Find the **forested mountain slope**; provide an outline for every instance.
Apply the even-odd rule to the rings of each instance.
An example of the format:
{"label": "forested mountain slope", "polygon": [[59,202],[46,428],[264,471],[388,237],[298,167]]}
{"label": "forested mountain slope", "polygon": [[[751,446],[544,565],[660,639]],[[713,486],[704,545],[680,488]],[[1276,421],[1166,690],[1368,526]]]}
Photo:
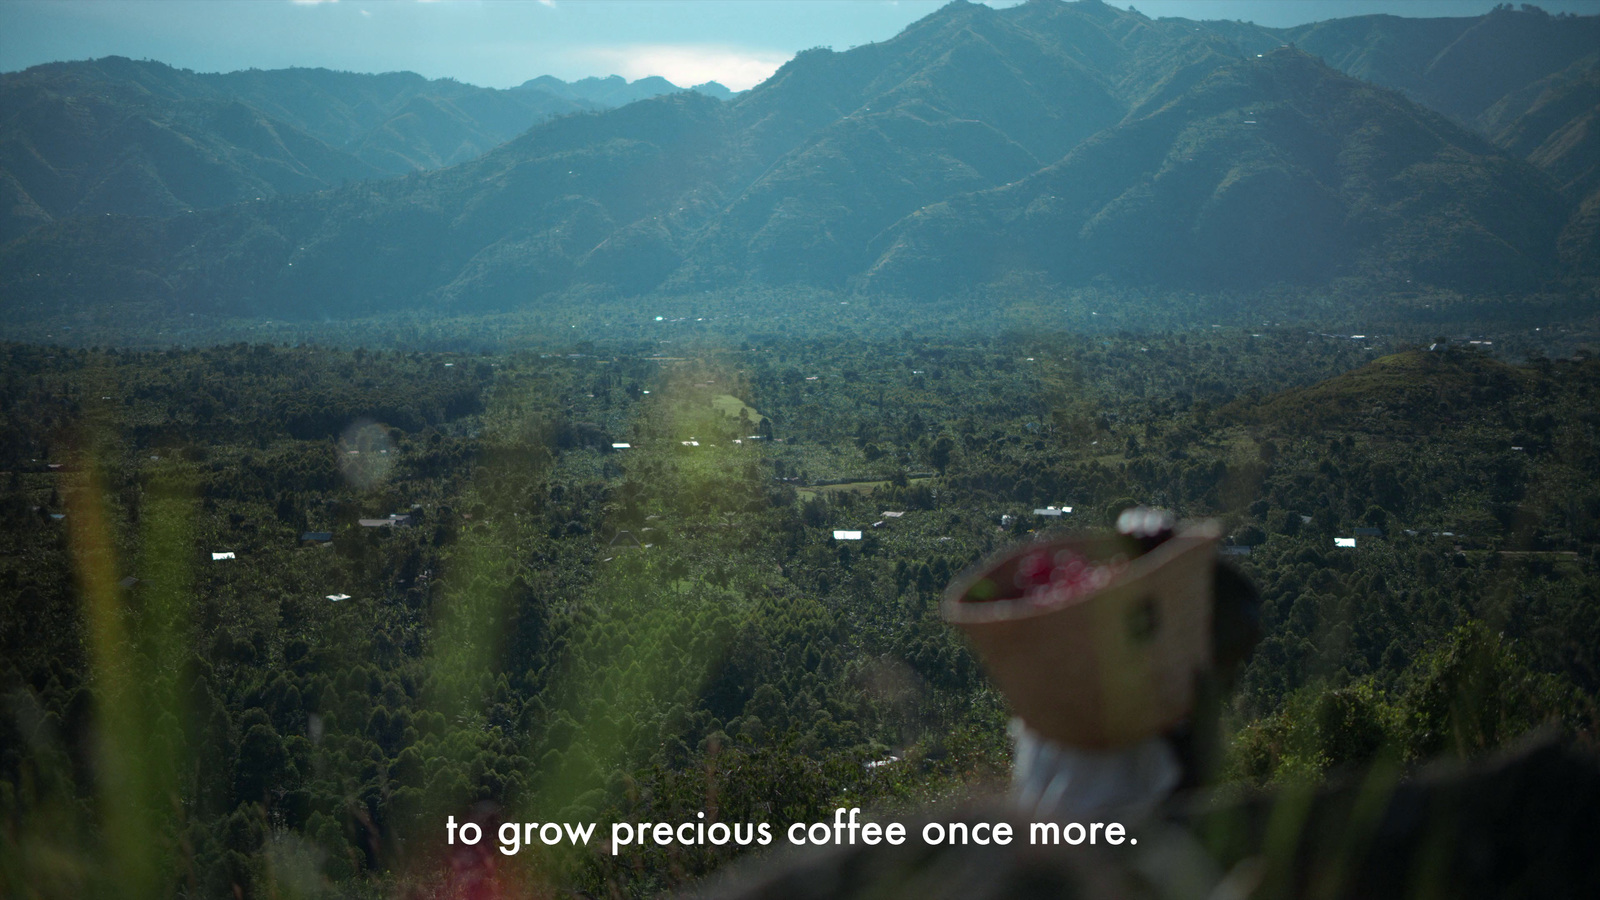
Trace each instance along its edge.
{"label": "forested mountain slope", "polygon": [[586,79],[571,85],[547,76],[511,90],[495,90],[406,72],[371,75],[315,69],[248,70],[222,74],[193,73],[154,62],[109,57],[96,60],[42,65],[0,78],[0,242],[61,216],[107,214],[161,216],[273,196],[306,193],[357,179],[370,179],[447,166],[473,159],[550,116],[611,107],[680,89],[662,79]]}
{"label": "forested mountain slope", "polygon": [[1070,282],[1099,276],[1215,288],[1321,280],[1354,270],[1482,289],[1529,287],[1555,262],[1554,245],[1568,207],[1553,186],[1528,166],[1498,154],[1485,142],[1394,94],[1339,74],[1297,50],[1286,48],[1213,70],[1193,88],[1142,118],[1131,118],[1023,181],[928,208],[883,235],[873,281],[982,282],[1022,268]]}
{"label": "forested mountain slope", "polygon": [[1401,90],[1430,107],[1470,124],[1483,125],[1483,116],[1504,97],[1593,55],[1600,42],[1600,17],[1551,16],[1531,7],[1517,12],[1505,7],[1479,17],[1447,18],[1407,18],[1383,15],[1331,20],[1272,32],[1355,77]]}
{"label": "forested mountain slope", "polygon": [[1551,175],[1577,207],[1561,238],[1562,252],[1567,264],[1593,274],[1600,241],[1600,178],[1596,169],[1600,143],[1600,16],[1552,16],[1528,4],[1515,11],[1508,3],[1483,16],[1468,18],[1413,19],[1390,16],[1369,16],[1323,22],[1272,32],[1352,75],[1394,89],[1486,136],[1509,154],[1528,160]]}

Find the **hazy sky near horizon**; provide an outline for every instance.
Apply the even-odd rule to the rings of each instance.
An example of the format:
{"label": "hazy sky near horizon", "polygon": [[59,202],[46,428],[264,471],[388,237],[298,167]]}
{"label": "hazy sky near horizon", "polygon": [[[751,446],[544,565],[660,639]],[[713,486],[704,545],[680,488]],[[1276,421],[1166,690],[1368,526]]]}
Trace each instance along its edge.
{"label": "hazy sky near horizon", "polygon": [[[0,71],[14,71],[45,62],[118,55],[207,72],[309,66],[364,72],[411,70],[431,78],[448,78],[501,89],[547,73],[565,79],[619,74],[631,79],[660,74],[682,87],[714,79],[738,91],[757,84],[798,51],[815,46],[848,47],[891,38],[909,24],[942,6],[946,0],[0,0]],[[1479,15],[1495,6],[1493,0],[1137,0],[1132,5],[1151,17],[1181,16],[1193,19],[1243,19],[1274,27],[1379,12],[1418,17]],[[1550,0],[1536,4],[1551,12],[1600,13],[1600,0]],[[991,6],[1010,6],[1016,0],[988,0]]]}

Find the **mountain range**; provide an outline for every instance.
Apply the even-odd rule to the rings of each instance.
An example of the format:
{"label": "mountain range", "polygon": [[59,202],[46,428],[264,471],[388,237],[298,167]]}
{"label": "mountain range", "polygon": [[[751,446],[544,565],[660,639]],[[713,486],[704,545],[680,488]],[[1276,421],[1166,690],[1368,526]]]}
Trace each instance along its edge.
{"label": "mountain range", "polygon": [[[161,218],[110,214],[58,218],[22,231],[0,251],[0,304],[23,319],[114,305],[157,311],[288,317],[372,315],[410,308],[454,312],[506,309],[576,297],[788,287],[919,296],[1102,283],[1223,292],[1357,277],[1380,292],[1427,284],[1469,293],[1530,292],[1598,274],[1600,215],[1594,128],[1600,93],[1600,17],[1552,16],[1527,8],[1462,19],[1348,18],[1290,29],[1148,17],[1093,1],[1038,0],[1002,10],[955,1],[887,41],[843,51],[801,52],[760,86],[728,99],[677,91],[601,111],[579,112],[536,103],[603,103],[606,94],[533,82],[486,99],[413,76],[342,76],[417,81],[398,108],[473,109],[472,122],[512,122],[509,104],[526,91],[521,115],[557,115],[485,153],[418,139],[428,114],[368,115],[353,86],[343,99],[239,87],[226,99],[167,102],[212,110],[207,135],[231,134],[241,170],[351,183],[306,195],[286,189],[218,208],[183,199],[184,211]],[[48,132],[14,116],[5,146],[53,146]],[[183,77],[252,85],[283,73]],[[439,168],[383,180],[350,167],[390,170]],[[23,182],[7,150],[4,189]]]}
{"label": "mountain range", "polygon": [[[473,159],[552,116],[610,108],[682,89],[661,78],[587,78],[571,83],[546,75],[508,90],[486,89],[446,79],[430,80],[409,72],[372,75],[316,69],[250,70],[221,74],[194,73],[155,62],[111,57],[82,62],[48,64],[0,76],[0,243],[54,218],[108,213],[158,217],[274,196],[308,193],[348,182],[440,168]],[[722,85],[711,83],[694,88],[722,98],[732,96]]]}

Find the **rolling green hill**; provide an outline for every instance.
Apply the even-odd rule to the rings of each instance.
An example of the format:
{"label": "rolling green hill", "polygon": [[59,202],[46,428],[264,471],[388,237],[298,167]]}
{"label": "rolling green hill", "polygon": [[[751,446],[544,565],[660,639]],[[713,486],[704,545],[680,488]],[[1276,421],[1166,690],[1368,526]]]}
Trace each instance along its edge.
{"label": "rolling green hill", "polygon": [[1507,365],[1485,354],[1447,345],[1429,350],[1414,350],[1382,357],[1362,367],[1310,386],[1285,391],[1258,405],[1240,404],[1232,411],[1249,422],[1272,425],[1285,432],[1301,429],[1317,430],[1357,428],[1372,435],[1437,433],[1441,428],[1479,417],[1495,421],[1495,408],[1534,390],[1539,380],[1536,372]]}

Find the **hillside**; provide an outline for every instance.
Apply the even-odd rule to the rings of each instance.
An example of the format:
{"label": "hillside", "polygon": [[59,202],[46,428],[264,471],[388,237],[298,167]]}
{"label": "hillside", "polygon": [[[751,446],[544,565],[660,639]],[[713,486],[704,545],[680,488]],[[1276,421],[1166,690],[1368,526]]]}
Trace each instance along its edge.
{"label": "hillside", "polygon": [[1536,372],[1509,366],[1471,348],[1446,345],[1381,357],[1362,367],[1310,386],[1285,391],[1258,405],[1236,404],[1230,411],[1245,421],[1268,425],[1284,433],[1357,429],[1368,434],[1386,436],[1432,434],[1474,419],[1502,425],[1499,408],[1528,394],[1540,382]]}
{"label": "hillside", "polygon": [[1509,152],[1529,160],[1554,176],[1566,192],[1581,197],[1600,187],[1600,50],[1562,70],[1502,99],[1481,117],[1488,137]]}
{"label": "hillside", "polygon": [[168,215],[265,196],[315,191],[347,180],[380,176],[382,171],[286,122],[272,119],[242,102],[196,88],[190,75],[163,66],[113,58],[82,65],[47,66],[0,77],[0,181],[5,192],[0,218],[0,238],[8,240],[35,226],[64,216],[97,214]]}
{"label": "hillside", "polygon": [[1025,269],[1071,284],[1095,277],[1214,289],[1288,282],[1311,282],[1357,271],[1481,289],[1531,287],[1554,261],[1554,245],[1568,208],[1555,190],[1527,166],[1499,155],[1483,140],[1395,95],[1342,75],[1297,50],[1286,48],[1210,71],[1195,87],[1141,118],[1131,117],[1026,180],[925,209],[880,238],[881,253],[870,274],[873,284],[979,283]]}
{"label": "hillside", "polygon": [[471,160],[551,116],[603,109],[681,89],[662,79],[586,79],[571,85],[547,76],[511,90],[496,90],[406,73],[368,75],[317,69],[251,70],[220,74],[195,73],[152,62],[112,57],[83,62],[49,64],[0,76],[0,243],[58,217],[104,214],[165,216],[267,197],[302,194],[357,180],[435,169]]}
{"label": "hillside", "polygon": [[1362,16],[1273,31],[1273,35],[1320,57],[1346,73],[1395,90],[1489,138],[1497,147],[1546,171],[1579,208],[1567,223],[1560,243],[1569,265],[1593,275],[1597,242],[1594,209],[1600,202],[1600,170],[1600,51],[1600,16],[1552,16],[1531,5],[1515,11],[1507,5],[1482,16],[1467,18],[1410,19],[1393,16]]}
{"label": "hillside", "polygon": [[1482,16],[1454,18],[1407,18],[1383,15],[1338,19],[1272,31],[1276,35],[1355,77],[1401,91],[1428,106],[1468,124],[1482,126],[1482,117],[1504,97],[1567,68],[1600,47],[1600,17],[1551,16],[1540,10],[1525,7],[1521,10],[1502,8]]}
{"label": "hillside", "polygon": [[[1491,292],[1532,290],[1591,266],[1594,229],[1564,184],[1403,95],[1347,76],[1253,25],[1158,20],[1088,0],[1035,3],[1001,9],[955,1],[888,41],[841,52],[809,50],[728,104],[685,93],[547,123],[482,157],[444,170],[297,199],[266,200],[163,221],[82,219],[39,230],[0,251],[0,282],[13,312],[28,317],[132,303],[168,311],[289,317],[508,309],[557,298],[800,287],[935,297],[1002,282],[1137,285],[1161,290],[1246,291],[1281,283],[1309,287],[1357,276],[1386,291],[1424,285]],[[450,113],[439,101],[417,99],[375,135],[410,146]],[[1511,119],[1569,110],[1563,81]],[[313,118],[309,101],[281,113],[330,134],[336,123]],[[608,89],[599,81],[569,86],[569,96]],[[1552,20],[1556,29],[1587,29],[1584,20]]]}

